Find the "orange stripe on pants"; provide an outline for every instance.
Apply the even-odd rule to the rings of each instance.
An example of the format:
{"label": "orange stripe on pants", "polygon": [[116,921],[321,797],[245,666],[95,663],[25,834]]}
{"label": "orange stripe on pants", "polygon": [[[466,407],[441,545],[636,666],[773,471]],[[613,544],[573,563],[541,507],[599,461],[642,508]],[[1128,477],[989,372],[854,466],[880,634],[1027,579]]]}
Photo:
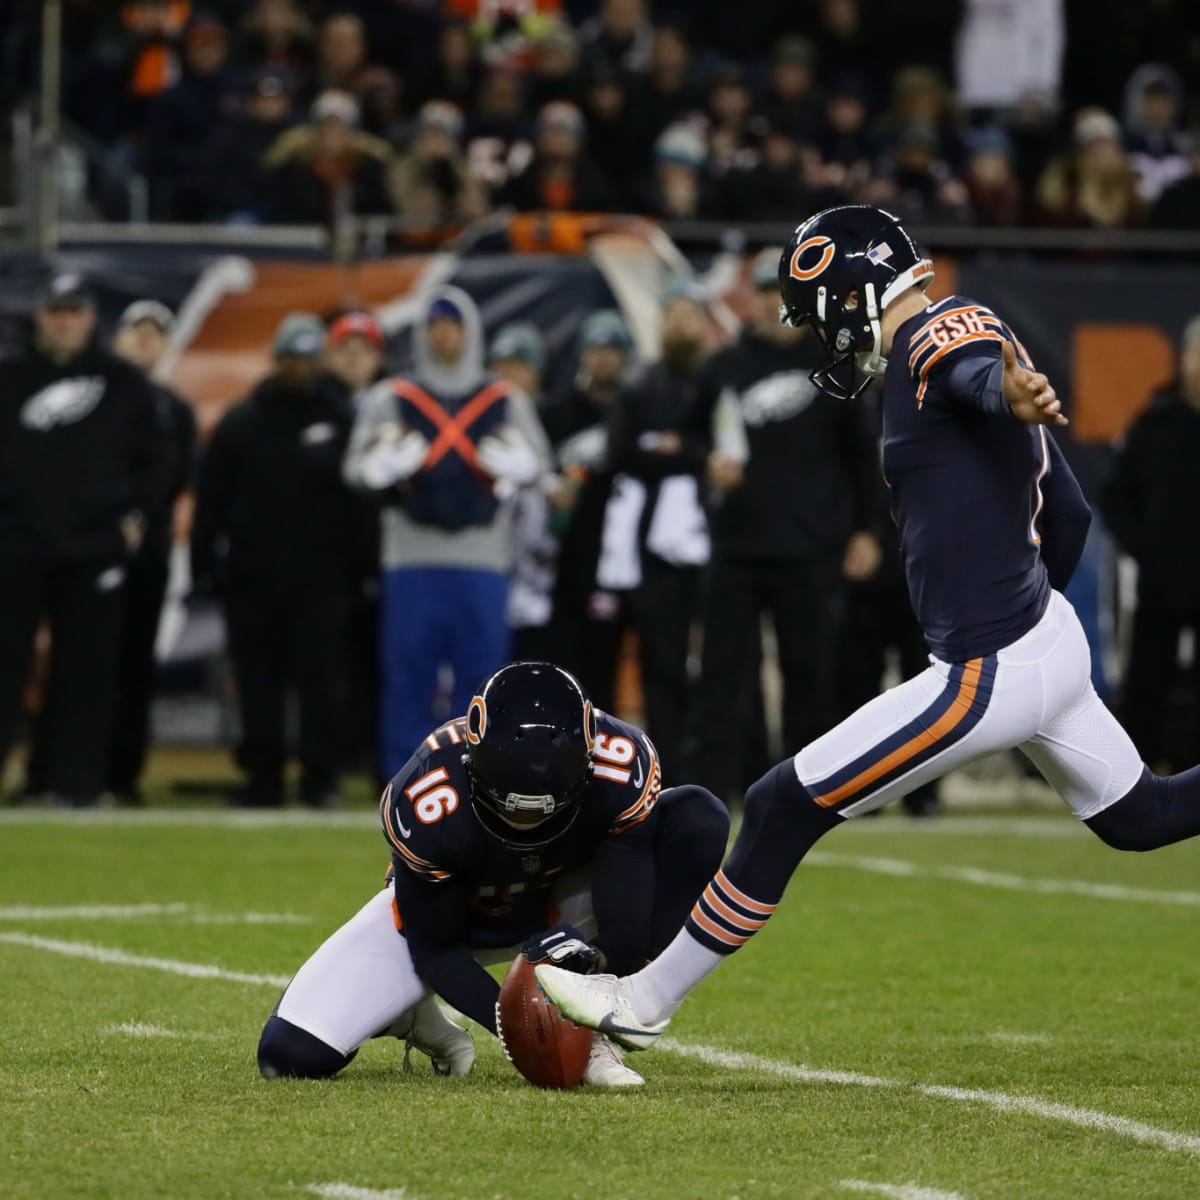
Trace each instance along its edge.
{"label": "orange stripe on pants", "polygon": [[977,690],[984,659],[972,659],[966,664],[956,697],[948,709],[936,722],[832,792],[813,798],[820,807],[831,807],[932,747],[940,740],[952,732],[970,712]]}

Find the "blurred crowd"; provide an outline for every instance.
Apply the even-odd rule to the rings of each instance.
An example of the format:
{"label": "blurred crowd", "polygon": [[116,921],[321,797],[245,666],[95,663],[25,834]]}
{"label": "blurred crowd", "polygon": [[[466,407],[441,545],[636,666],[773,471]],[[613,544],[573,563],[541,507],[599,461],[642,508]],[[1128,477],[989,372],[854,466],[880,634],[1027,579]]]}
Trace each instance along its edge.
{"label": "blurred crowd", "polygon": [[[1200,229],[1200,41],[1190,0],[1029,0],[1001,5],[992,0],[756,0],[733,7],[727,0],[350,0],[125,0],[66,0],[63,101],[66,117],[121,165],[148,179],[150,214],[157,219],[245,223],[333,223],[346,214],[394,216],[407,230],[446,231],[496,209],[633,212],[666,218],[789,222],[829,204],[858,201],[885,204],[913,222],[993,226]],[[5,95],[10,104],[35,86],[40,6],[25,0],[5,41]],[[121,203],[96,186],[94,201],[116,216]]]}

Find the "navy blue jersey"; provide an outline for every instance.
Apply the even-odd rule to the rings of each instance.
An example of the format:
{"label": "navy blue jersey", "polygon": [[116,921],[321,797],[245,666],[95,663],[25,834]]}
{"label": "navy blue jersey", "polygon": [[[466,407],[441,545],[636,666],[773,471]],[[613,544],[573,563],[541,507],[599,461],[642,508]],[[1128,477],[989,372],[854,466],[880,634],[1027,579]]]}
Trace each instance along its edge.
{"label": "navy blue jersey", "polygon": [[[931,651],[943,661],[960,662],[994,653],[1029,631],[1044,614],[1051,588],[1064,586],[1079,557],[1089,515],[1079,488],[1046,428],[1016,421],[1003,400],[1000,382],[1003,341],[1012,342],[1019,362],[1031,368],[1027,353],[1010,328],[986,307],[958,295],[932,305],[900,326],[895,335],[884,380],[883,460],[912,605]],[[1054,556],[1042,552],[1050,496],[1065,533],[1055,536]]]}
{"label": "navy blue jersey", "polygon": [[472,808],[470,784],[462,758],[466,747],[465,718],[459,718],[432,732],[385,789],[380,804],[383,829],[392,850],[396,922],[407,938],[416,968],[430,986],[461,1011],[488,1026],[497,988],[466,950],[508,947],[556,923],[550,888],[565,871],[593,864],[593,907],[601,930],[594,943],[611,958],[628,958],[626,943],[648,935],[653,887],[640,885],[641,872],[652,871],[652,817],[662,783],[657,751],[642,730],[600,712],[590,782],[570,828],[547,845],[525,849],[503,843],[483,826]]}

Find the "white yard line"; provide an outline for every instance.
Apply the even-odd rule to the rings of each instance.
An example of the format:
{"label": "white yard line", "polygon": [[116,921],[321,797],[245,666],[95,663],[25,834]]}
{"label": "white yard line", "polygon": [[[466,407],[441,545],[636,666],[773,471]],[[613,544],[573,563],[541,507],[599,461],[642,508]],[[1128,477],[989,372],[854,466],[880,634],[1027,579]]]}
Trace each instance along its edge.
{"label": "white yard line", "polygon": [[107,1027],[104,1032],[121,1034],[141,1038],[166,1038],[171,1039],[182,1036],[175,1031],[156,1025],[139,1022],[128,1022]]}
{"label": "white yard line", "polygon": [[[664,1051],[728,1070],[754,1071],[801,1082],[908,1091],[929,1097],[988,1107],[996,1110],[1055,1121],[1080,1128],[1109,1133],[1166,1150],[1200,1156],[1200,1135],[1162,1129],[1130,1118],[1011,1093],[892,1079],[850,1071],[815,1068],[699,1044],[682,1043],[666,1037],[657,1044]],[[279,988],[289,983],[286,976],[229,971],[215,966],[135,955],[122,950],[85,943],[66,942],[19,933],[0,933],[0,942],[120,966],[152,969],[194,978],[212,979]],[[352,1186],[335,1184],[314,1186]]]}
{"label": "white yard line", "polygon": [[0,907],[0,921],[59,920],[122,920],[161,916],[175,916],[187,914],[192,906],[185,903],[159,904],[148,903],[132,905],[101,904],[91,905],[41,906],[17,905]]}
{"label": "white yard line", "polygon": [[[250,810],[202,808],[159,809],[97,809],[69,810],[17,807],[0,809],[0,825],[95,827],[189,827],[245,829],[322,828],[379,829],[379,818],[376,810],[358,809],[329,812],[304,809]],[[1065,815],[1049,815],[1043,818],[953,815],[927,820],[886,816],[847,822],[848,836],[975,836],[1043,839],[1078,838],[1093,836],[1075,820]]]}
{"label": "white yard line", "polygon": [[339,1182],[308,1185],[305,1190],[309,1193],[327,1200],[417,1200],[404,1188],[372,1189]]}
{"label": "white yard line", "polygon": [[936,1098],[985,1106],[1001,1111],[1047,1119],[1086,1129],[1106,1132],[1171,1151],[1200,1156],[1200,1136],[1162,1129],[1125,1117],[1004,1092],[909,1082],[851,1072],[812,1068],[749,1054],[725,1051],[712,1047],[677,1042],[672,1039],[665,1039],[657,1044],[672,1053],[726,1069],[756,1071],[803,1082],[827,1083],[876,1089],[901,1089]]}
{"label": "white yard line", "polygon": [[1051,1035],[1039,1033],[1024,1033],[1001,1030],[995,1030],[985,1034],[986,1040],[1000,1045],[1021,1046],[1033,1046],[1048,1045],[1054,1040]]}
{"label": "white yard line", "polygon": [[819,866],[849,869],[897,877],[944,880],[978,886],[1033,893],[1072,895],[1109,900],[1152,903],[1173,906],[1200,907],[1200,892],[1148,889],[1085,881],[1021,876],[969,867],[931,866],[900,859],[851,855],[814,851],[804,861]]}
{"label": "white yard line", "polygon": [[16,932],[0,934],[0,942],[36,949],[69,957],[80,958],[113,965],[151,969],[193,978],[216,979],[232,982],[278,987],[286,986],[290,977],[229,971],[216,966],[138,955],[121,950],[87,943],[63,941]]}
{"label": "white yard line", "polygon": [[289,925],[310,924],[313,918],[301,914],[245,912],[241,913],[210,913],[188,903],[116,905],[108,904],[51,906],[32,906],[28,905],[0,906],[0,921],[46,921],[69,920],[73,921],[130,920],[153,917],[180,918],[183,923],[202,925],[261,925],[274,924]]}
{"label": "white yard line", "polygon": [[860,1180],[841,1180],[838,1186],[847,1190],[887,1197],[891,1200],[967,1200],[959,1193],[934,1189],[911,1183],[900,1185],[882,1183]]}

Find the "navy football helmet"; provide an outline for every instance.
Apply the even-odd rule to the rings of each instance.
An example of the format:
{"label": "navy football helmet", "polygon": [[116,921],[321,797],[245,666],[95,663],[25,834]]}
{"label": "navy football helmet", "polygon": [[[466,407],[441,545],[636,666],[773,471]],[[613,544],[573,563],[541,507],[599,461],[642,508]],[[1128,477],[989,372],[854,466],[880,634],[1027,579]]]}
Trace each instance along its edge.
{"label": "navy football helmet", "polygon": [[485,828],[505,844],[527,848],[545,844],[565,833],[574,821],[589,781],[596,736],[596,718],[593,706],[576,677],[549,662],[515,662],[498,670],[484,682],[468,706],[464,763],[471,782],[472,807]]}
{"label": "navy football helmet", "polygon": [[[887,367],[881,348],[880,318],[887,304],[913,286],[927,287],[934,274],[931,261],[921,253],[896,216],[867,204],[829,208],[804,221],[794,232],[780,260],[781,322],[794,326],[811,325],[824,349],[826,357],[811,374],[812,382],[824,392],[843,398],[855,398]],[[848,307],[852,293],[857,295]]]}

